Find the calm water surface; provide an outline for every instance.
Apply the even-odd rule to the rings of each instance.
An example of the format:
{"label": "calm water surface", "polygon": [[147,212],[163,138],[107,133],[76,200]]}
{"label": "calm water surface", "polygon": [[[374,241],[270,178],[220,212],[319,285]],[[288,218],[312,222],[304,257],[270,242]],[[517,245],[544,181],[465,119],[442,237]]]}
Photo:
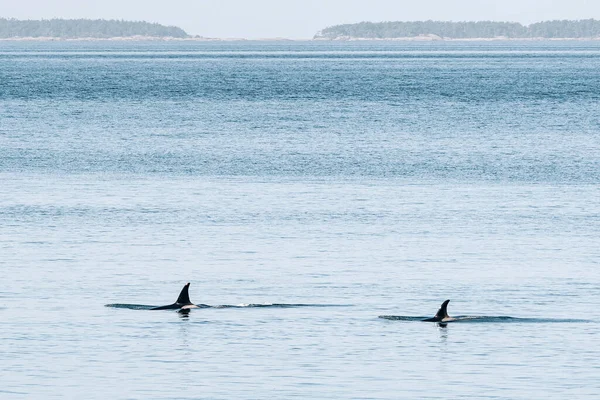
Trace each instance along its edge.
{"label": "calm water surface", "polygon": [[[357,399],[448,398],[533,399],[597,398],[600,381],[600,42],[414,43],[24,43],[0,42],[0,398],[177,399]],[[108,303],[171,304],[188,280],[192,301],[209,305],[304,304],[315,306],[210,308],[187,313],[106,308]],[[447,297],[451,315],[510,316],[524,320],[491,319],[487,322],[450,324],[445,328],[422,322],[379,319],[379,315],[432,316]]]}

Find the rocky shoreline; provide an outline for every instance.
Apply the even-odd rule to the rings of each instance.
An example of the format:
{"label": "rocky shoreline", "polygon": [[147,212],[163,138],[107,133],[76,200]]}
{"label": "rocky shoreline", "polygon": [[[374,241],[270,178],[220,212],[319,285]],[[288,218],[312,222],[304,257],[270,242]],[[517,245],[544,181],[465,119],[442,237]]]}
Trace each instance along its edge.
{"label": "rocky shoreline", "polygon": [[324,42],[358,41],[401,42],[405,41],[416,42],[446,41],[469,42],[521,41],[599,41],[600,37],[578,38],[510,38],[506,37],[484,38],[452,38],[442,37],[435,35],[422,35],[415,37],[383,38],[340,37],[332,38],[319,38],[293,39],[280,37],[251,39],[247,38],[216,38],[202,37],[198,36],[185,38],[167,37],[140,36],[122,37],[99,38],[91,37],[71,38],[53,37],[22,37],[0,38],[0,42],[52,42],[56,41],[60,42],[93,41],[120,41],[124,42],[135,41],[192,42],[220,42],[243,41],[313,41]]}

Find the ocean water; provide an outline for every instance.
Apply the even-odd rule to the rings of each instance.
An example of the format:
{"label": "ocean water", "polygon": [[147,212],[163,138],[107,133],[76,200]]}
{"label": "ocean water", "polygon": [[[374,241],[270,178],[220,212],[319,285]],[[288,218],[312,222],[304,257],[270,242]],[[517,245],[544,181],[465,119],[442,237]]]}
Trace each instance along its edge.
{"label": "ocean water", "polygon": [[[411,43],[243,42],[220,43],[152,42],[0,42],[0,398],[5,399],[262,399],[383,399],[414,398],[549,399],[598,398],[600,378],[600,42]],[[192,301],[212,306],[185,313],[109,307],[105,304],[171,304],[187,281]],[[443,326],[415,319],[433,316],[444,299],[450,299],[449,314],[473,317]]]}

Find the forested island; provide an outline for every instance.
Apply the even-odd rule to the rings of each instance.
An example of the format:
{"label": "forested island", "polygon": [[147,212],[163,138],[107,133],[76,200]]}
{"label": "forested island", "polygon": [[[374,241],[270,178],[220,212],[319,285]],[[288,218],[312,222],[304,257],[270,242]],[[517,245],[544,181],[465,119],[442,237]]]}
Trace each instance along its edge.
{"label": "forested island", "polygon": [[600,38],[600,21],[593,19],[583,20],[557,20],[534,23],[527,26],[514,22],[479,21],[473,22],[423,21],[401,22],[364,22],[352,24],[337,25],[326,28],[316,34],[313,39],[337,40],[370,39],[428,38],[433,39],[492,39],[497,38],[504,39],[524,39],[541,38],[545,39],[576,38]]}
{"label": "forested island", "polygon": [[[313,39],[319,40],[398,39],[436,40],[449,39],[600,39],[600,20],[586,19],[584,20],[561,20],[547,21],[525,25],[515,22],[481,21],[465,22],[431,21],[364,22],[331,26],[324,29],[316,34]],[[123,38],[163,38],[217,40],[192,36],[179,27],[141,21],[74,19],[19,20],[10,18],[0,18],[0,39],[100,39]]]}
{"label": "forested island", "polygon": [[173,26],[165,26],[160,24],[140,21],[73,19],[23,20],[0,18],[0,39],[33,38],[55,38],[64,39],[87,38],[103,39],[120,37],[121,38],[133,37],[178,38],[188,38],[189,36],[183,29]]}

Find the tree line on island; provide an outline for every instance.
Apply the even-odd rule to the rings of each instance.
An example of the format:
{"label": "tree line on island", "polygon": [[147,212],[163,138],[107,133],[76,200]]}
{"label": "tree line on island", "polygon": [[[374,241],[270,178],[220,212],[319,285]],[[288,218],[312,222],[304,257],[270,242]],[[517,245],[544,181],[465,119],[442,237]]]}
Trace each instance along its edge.
{"label": "tree line on island", "polygon": [[540,38],[600,38],[600,20],[586,19],[584,20],[557,20],[534,23],[527,26],[514,22],[479,21],[473,22],[425,21],[399,22],[364,22],[331,26],[324,29],[316,34],[314,39],[351,39],[355,38],[366,39],[381,39],[410,38],[429,35],[434,35],[441,38],[462,39],[485,38],[497,38],[501,37],[513,39]]}
{"label": "tree line on island", "polygon": [[[421,36],[434,35],[441,38],[460,39],[487,38],[508,38],[512,39],[541,38],[600,38],[600,20],[587,19],[583,20],[558,20],[535,23],[527,26],[514,22],[481,21],[471,22],[428,21],[366,22],[330,26],[317,33],[313,39],[379,39],[412,38]],[[182,28],[141,21],[73,19],[20,20],[9,18],[0,18],[0,39],[23,38],[42,38],[46,37],[63,39],[82,38],[105,38],[124,37],[191,38]]]}
{"label": "tree line on island", "polygon": [[185,38],[190,37],[183,29],[173,26],[167,26],[159,24],[140,21],[72,19],[23,20],[0,18],[0,39],[31,37],[36,38],[47,37],[67,39],[76,38],[104,38],[141,36],[146,37],[162,37]]}

